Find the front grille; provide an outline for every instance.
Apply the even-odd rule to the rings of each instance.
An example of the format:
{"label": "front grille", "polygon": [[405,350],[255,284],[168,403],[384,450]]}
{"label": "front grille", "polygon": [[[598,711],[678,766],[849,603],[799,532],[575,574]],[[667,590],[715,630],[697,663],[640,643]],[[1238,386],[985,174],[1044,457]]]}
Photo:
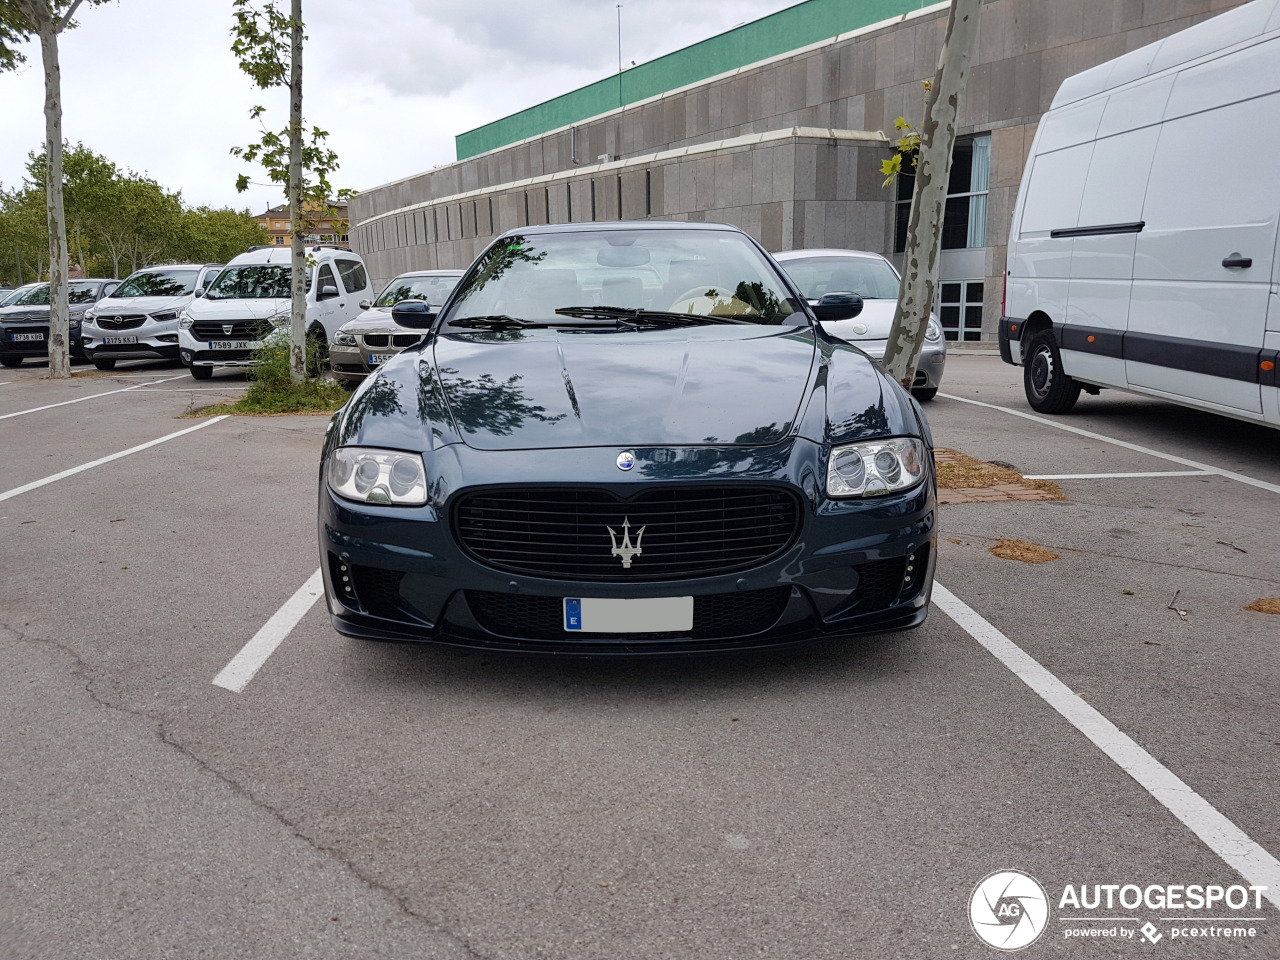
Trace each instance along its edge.
{"label": "front grille", "polygon": [[96,325],[105,330],[123,330],[136,328],[142,326],[146,319],[146,315],[124,315],[120,316],[104,316],[96,318]]}
{"label": "front grille", "polygon": [[[258,341],[263,339],[272,329],[272,325],[266,320],[241,320],[237,321],[195,321],[191,329],[192,335],[196,340],[207,341],[229,339]],[[230,327],[230,333],[226,332],[223,327]]]}
{"label": "front grille", "polygon": [[366,346],[379,348],[388,346],[389,340],[389,335],[385,334],[366,334],[362,338]]}
{"label": "front grille", "polygon": [[[479,561],[498,569],[559,579],[634,582],[718,575],[757,566],[785,550],[796,536],[800,520],[798,499],[785,489],[742,485],[670,485],[647,490],[626,500],[601,489],[549,488],[479,492],[461,496],[452,511],[456,539]],[[627,567],[614,548],[624,551],[627,541],[636,550]]]}
{"label": "front grille", "polygon": [[403,619],[404,602],[400,599],[399,588],[405,572],[351,564],[351,576],[354,584],[356,597],[371,615],[391,619]]}
{"label": "front grille", "polygon": [[468,604],[480,625],[492,633],[519,639],[546,640],[583,640],[604,639],[622,642],[671,639],[686,636],[698,640],[713,640],[752,635],[770,628],[782,614],[791,593],[789,585],[764,589],[694,597],[693,627],[690,633],[595,634],[564,630],[563,598],[477,591],[466,591]]}
{"label": "front grille", "polygon": [[391,336],[391,345],[402,349],[416,345],[422,338],[422,334],[396,334]]}

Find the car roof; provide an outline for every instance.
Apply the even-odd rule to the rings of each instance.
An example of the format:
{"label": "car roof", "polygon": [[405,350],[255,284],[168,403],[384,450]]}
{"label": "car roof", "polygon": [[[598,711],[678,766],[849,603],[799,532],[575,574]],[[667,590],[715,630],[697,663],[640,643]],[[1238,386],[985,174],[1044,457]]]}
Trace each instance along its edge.
{"label": "car roof", "polygon": [[606,222],[592,221],[519,227],[505,232],[502,237],[584,232],[613,231],[644,231],[697,230],[711,232],[730,232],[745,234],[740,228],[730,224],[695,221],[614,221]]}
{"label": "car roof", "polygon": [[780,262],[786,260],[815,257],[842,257],[887,260],[882,254],[870,251],[833,248],[815,248],[811,249],[800,249],[785,251],[780,251],[773,254],[774,258]]}
{"label": "car roof", "polygon": [[[233,266],[279,264],[286,265],[291,263],[292,252],[290,247],[270,245],[264,245],[239,254],[223,266]],[[339,259],[339,255],[345,255],[363,264],[362,258],[355,251],[327,246],[310,246],[305,248],[307,255],[317,260]]]}
{"label": "car roof", "polygon": [[163,264],[151,265],[134,271],[134,273],[141,273],[172,269],[199,269],[207,267],[219,267],[224,265],[220,263],[174,263],[170,264]]}
{"label": "car roof", "polygon": [[417,271],[407,271],[396,275],[395,279],[424,276],[429,277],[461,277],[465,271],[463,270],[419,270]]}

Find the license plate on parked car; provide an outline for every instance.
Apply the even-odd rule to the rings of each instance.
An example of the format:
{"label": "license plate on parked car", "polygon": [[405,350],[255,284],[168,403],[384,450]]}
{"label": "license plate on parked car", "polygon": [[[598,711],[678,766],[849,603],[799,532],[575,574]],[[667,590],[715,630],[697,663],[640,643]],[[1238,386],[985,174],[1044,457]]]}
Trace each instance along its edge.
{"label": "license plate on parked car", "polygon": [[369,354],[368,359],[370,366],[377,366],[391,359],[396,354],[386,353],[381,353],[377,354]]}
{"label": "license plate on parked car", "polygon": [[45,338],[43,333],[15,333],[11,336],[13,341],[24,342],[42,342]]}
{"label": "license plate on parked car", "polygon": [[207,343],[210,350],[239,350],[256,349],[259,345],[258,341],[240,340],[226,340],[222,341],[211,341]]}
{"label": "license plate on parked car", "polygon": [[109,337],[103,336],[103,343],[108,345],[115,344],[136,344],[138,340],[137,336],[121,336]]}
{"label": "license plate on parked car", "polygon": [[656,598],[567,598],[563,599],[564,629],[568,632],[617,633],[646,633],[691,630],[693,621],[693,596]]}

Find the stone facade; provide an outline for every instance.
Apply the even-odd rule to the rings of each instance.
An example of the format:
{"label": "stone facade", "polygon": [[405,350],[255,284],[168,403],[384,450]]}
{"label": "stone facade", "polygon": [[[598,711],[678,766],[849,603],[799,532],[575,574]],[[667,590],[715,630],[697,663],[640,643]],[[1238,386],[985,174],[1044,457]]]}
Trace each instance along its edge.
{"label": "stone facade", "polygon": [[[501,231],[528,224],[647,218],[707,220],[737,224],[774,251],[806,247],[844,247],[893,252],[894,194],[880,185],[879,162],[891,155],[887,136],[899,115],[918,123],[923,111],[921,81],[933,76],[946,23],[947,4],[938,4],[886,24],[869,27],[512,145],[362,192],[350,202],[352,248],[364,255],[377,284],[406,270],[465,266]],[[943,252],[940,279],[984,280],[983,338],[993,338],[1000,311],[1007,234],[1016,195],[1035,128],[1063,79],[1238,5],[1241,0],[985,0],[976,56],[962,105],[959,136],[990,134],[991,155],[985,247]]]}

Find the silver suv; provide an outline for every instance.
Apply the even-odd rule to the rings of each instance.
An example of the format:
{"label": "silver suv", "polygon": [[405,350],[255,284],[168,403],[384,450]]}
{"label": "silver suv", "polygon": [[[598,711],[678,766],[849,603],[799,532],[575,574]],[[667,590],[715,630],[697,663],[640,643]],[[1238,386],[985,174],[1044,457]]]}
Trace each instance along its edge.
{"label": "silver suv", "polygon": [[176,359],[179,353],[178,324],[182,312],[211,286],[222,269],[222,264],[180,264],[145,268],[132,274],[109,296],[100,301],[86,313],[81,330],[82,342],[86,355],[99,370],[113,369],[118,359],[157,357]]}

